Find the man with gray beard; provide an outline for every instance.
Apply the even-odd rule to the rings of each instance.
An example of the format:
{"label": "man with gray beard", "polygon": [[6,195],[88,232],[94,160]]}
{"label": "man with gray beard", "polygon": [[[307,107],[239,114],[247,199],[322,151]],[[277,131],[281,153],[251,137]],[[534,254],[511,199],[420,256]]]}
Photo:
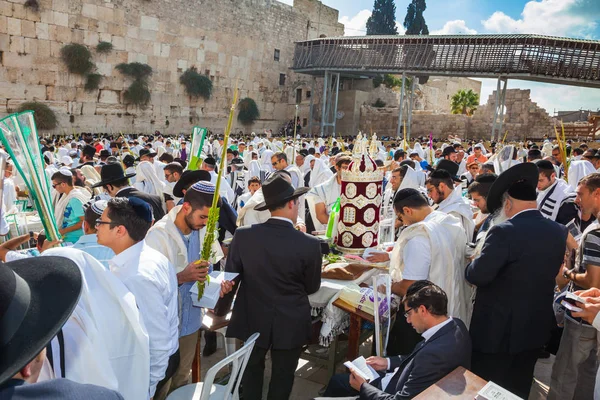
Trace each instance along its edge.
{"label": "man with gray beard", "polygon": [[555,282],[564,258],[568,231],[566,227],[543,217],[537,208],[536,197],[536,187],[539,173],[535,163],[526,163],[513,166],[500,175],[490,189],[487,199],[487,208],[492,213],[499,209],[501,218],[505,215],[509,219],[489,229],[480,255],[468,265],[465,274],[467,281],[476,286],[477,291],[470,328],[473,345],[472,362],[472,371],[486,380],[491,380],[522,398],[528,398],[535,365],[540,350],[547,342],[555,322],[552,308]]}

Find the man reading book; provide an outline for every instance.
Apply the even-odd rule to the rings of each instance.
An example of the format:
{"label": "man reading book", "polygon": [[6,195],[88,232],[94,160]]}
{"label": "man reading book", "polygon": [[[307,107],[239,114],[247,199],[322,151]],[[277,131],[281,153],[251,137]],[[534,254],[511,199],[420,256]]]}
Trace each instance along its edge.
{"label": "man reading book", "polygon": [[[448,300],[446,294],[440,287],[426,280],[422,280],[414,283],[408,288],[403,300],[404,316],[416,331],[422,335],[423,339],[409,356],[397,356],[389,358],[369,357],[365,362],[380,373],[380,378],[374,380],[369,383],[353,370],[348,374],[339,374],[332,377],[324,394],[325,397],[342,397],[359,395],[360,399],[380,400],[412,398],[420,393],[459,366],[470,368],[471,348],[471,341],[467,328],[460,319],[448,317],[447,312]],[[401,314],[396,318],[403,318]]]}

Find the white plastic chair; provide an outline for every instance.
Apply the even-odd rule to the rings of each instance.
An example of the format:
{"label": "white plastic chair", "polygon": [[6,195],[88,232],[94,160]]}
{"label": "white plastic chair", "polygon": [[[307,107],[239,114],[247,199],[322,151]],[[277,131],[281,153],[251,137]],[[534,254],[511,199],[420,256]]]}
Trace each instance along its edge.
{"label": "white plastic chair", "polygon": [[[243,374],[255,343],[261,333],[254,333],[245,343],[243,347],[216,364],[208,370],[203,382],[183,386],[172,392],[167,398],[167,400],[207,400],[211,399],[226,400],[239,398],[239,388]],[[229,364],[232,364],[231,372],[227,386],[213,384],[215,377],[218,372]]]}

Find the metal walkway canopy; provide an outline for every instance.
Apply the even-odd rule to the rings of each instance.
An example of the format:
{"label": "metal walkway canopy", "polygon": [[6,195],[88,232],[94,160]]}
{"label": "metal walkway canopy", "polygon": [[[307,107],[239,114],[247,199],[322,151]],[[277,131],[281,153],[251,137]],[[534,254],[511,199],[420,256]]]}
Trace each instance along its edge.
{"label": "metal walkway canopy", "polygon": [[518,79],[579,86],[600,88],[600,41],[584,40],[533,35],[475,35],[431,36],[372,36],[324,38],[295,43],[294,63],[292,68],[295,72],[323,76],[326,72],[352,76],[372,77],[384,73],[423,76],[459,76],[466,77]]}

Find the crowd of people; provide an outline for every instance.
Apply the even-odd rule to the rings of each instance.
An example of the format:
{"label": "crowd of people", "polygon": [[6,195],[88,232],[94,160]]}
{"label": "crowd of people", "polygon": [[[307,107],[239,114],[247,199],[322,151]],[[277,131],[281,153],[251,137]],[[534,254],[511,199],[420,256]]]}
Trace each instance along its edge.
{"label": "crowd of people", "polygon": [[[220,297],[233,308],[226,336],[245,341],[256,332],[260,333],[242,377],[241,396],[246,400],[262,399],[266,353],[273,362],[268,399],[288,399],[298,362],[313,333],[309,295],[320,290],[323,244],[316,236],[325,231],[341,194],[343,174],[352,162],[353,139],[239,136],[226,145],[219,136],[207,137],[200,154],[191,154],[192,143],[185,136],[164,137],[157,132],[151,136],[89,135],[40,140],[60,241],[48,241],[44,232],[30,232],[8,239],[0,246],[2,284],[0,288],[0,399],[166,399],[170,393],[188,383],[205,312],[195,304],[191,290],[216,270],[240,274],[235,280],[221,282]],[[526,399],[529,395],[537,359],[556,353],[548,399],[599,398],[597,340],[600,327],[600,226],[596,219],[600,209],[600,153],[583,144],[524,143],[514,144],[468,142],[452,137],[445,140],[379,143],[371,156],[384,172],[378,251],[370,252],[368,262],[389,264],[393,295],[400,299],[387,346],[387,358],[373,356],[366,360],[381,376],[368,383],[355,371],[333,377],[322,394],[326,397],[358,396],[362,399],[413,398],[460,365]],[[9,232],[4,216],[15,212],[18,201],[32,201],[11,160],[5,171],[0,236]],[[210,210],[216,197],[219,219],[208,259],[201,258]],[[205,331],[204,356],[216,351],[216,335]],[[570,307],[562,304],[568,292],[580,296]]]}

